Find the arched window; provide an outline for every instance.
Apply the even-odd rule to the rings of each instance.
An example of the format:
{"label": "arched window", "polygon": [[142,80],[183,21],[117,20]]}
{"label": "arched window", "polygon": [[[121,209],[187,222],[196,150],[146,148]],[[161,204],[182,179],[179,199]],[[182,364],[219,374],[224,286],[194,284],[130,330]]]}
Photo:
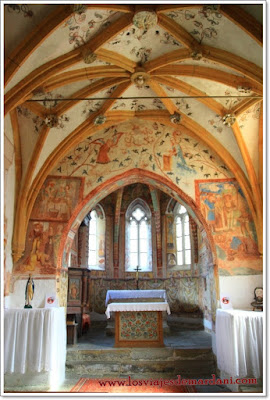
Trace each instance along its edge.
{"label": "arched window", "polygon": [[181,266],[190,265],[191,263],[191,241],[190,237],[189,218],[186,208],[182,205],[178,205],[175,211],[175,229],[176,245],[177,265]]}
{"label": "arched window", "polygon": [[88,264],[88,269],[100,269],[105,270],[105,216],[103,210],[98,204],[90,213],[88,216],[90,220],[89,227]]}
{"label": "arched window", "polygon": [[127,211],[126,216],[126,271],[133,271],[138,266],[143,271],[152,271],[152,250],[151,227],[151,212],[145,201],[138,199],[131,203]]}

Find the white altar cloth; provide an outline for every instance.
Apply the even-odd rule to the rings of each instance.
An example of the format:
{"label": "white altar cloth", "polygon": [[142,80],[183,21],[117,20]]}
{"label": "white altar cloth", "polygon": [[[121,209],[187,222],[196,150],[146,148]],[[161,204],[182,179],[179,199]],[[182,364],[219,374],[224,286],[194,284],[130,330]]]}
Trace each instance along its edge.
{"label": "white altar cloth", "polygon": [[259,312],[239,310],[227,310],[217,309],[216,328],[217,360],[218,368],[234,377],[253,377],[258,378],[262,377],[263,369],[263,313]]}
{"label": "white altar cloth", "polygon": [[113,312],[117,312],[130,311],[128,312],[137,311],[165,311],[169,314],[170,314],[170,310],[169,306],[167,302],[142,302],[138,303],[112,303],[108,305],[106,310],[105,313],[108,319],[109,317],[110,319],[110,313]]}
{"label": "white altar cloth", "polygon": [[65,376],[66,346],[66,325],[65,310],[62,306],[61,308],[19,309],[5,309],[4,316],[4,373],[18,373],[22,374],[31,373],[37,373],[47,371],[50,373],[50,379],[58,379],[59,382],[64,380]]}
{"label": "white altar cloth", "polygon": [[106,307],[110,300],[119,299],[142,298],[157,298],[164,299],[164,301],[167,301],[166,291],[164,290],[108,290],[107,293],[105,303]]}

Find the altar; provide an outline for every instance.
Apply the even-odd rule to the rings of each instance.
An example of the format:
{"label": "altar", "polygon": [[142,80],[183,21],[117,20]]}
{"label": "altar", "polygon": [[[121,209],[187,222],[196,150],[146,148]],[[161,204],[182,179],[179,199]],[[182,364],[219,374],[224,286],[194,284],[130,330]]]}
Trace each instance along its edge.
{"label": "altar", "polygon": [[107,308],[105,314],[109,320],[115,312],[115,347],[163,347],[163,318],[162,313],[166,312],[170,315],[170,309],[168,304],[165,290],[116,290],[112,291],[108,290],[106,298],[106,304]]}

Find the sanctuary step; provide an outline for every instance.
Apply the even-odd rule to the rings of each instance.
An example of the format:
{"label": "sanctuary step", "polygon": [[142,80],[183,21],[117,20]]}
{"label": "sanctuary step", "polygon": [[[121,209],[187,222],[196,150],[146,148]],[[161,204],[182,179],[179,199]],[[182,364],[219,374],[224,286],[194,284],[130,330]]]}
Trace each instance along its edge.
{"label": "sanctuary step", "polygon": [[78,344],[74,346],[68,346],[67,350],[66,369],[66,378],[75,376],[82,377],[87,377],[91,376],[100,377],[111,377],[147,374],[149,376],[162,373],[166,377],[175,377],[179,375],[190,377],[199,376],[210,376],[216,372],[216,366],[215,357],[212,352],[211,343],[211,335],[203,331],[185,331],[181,332],[172,328],[170,334],[164,336],[165,348],[114,348],[114,338],[106,336],[105,331],[105,323],[100,322],[92,325],[88,334],[79,339]]}

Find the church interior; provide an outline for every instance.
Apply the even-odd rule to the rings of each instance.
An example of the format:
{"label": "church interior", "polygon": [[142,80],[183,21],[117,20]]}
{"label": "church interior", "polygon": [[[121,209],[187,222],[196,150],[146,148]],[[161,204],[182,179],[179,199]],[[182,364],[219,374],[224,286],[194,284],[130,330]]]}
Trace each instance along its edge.
{"label": "church interior", "polygon": [[3,176],[3,244],[4,364],[5,392],[91,392],[86,379],[112,378],[150,379],[217,377],[257,378],[256,384],[194,385],[195,393],[263,392],[263,232],[264,226],[263,203],[263,127],[263,2],[239,4],[165,3],[150,4],[96,3],[54,4],[48,1],[22,4],[1,3],[4,25],[4,67]]}

